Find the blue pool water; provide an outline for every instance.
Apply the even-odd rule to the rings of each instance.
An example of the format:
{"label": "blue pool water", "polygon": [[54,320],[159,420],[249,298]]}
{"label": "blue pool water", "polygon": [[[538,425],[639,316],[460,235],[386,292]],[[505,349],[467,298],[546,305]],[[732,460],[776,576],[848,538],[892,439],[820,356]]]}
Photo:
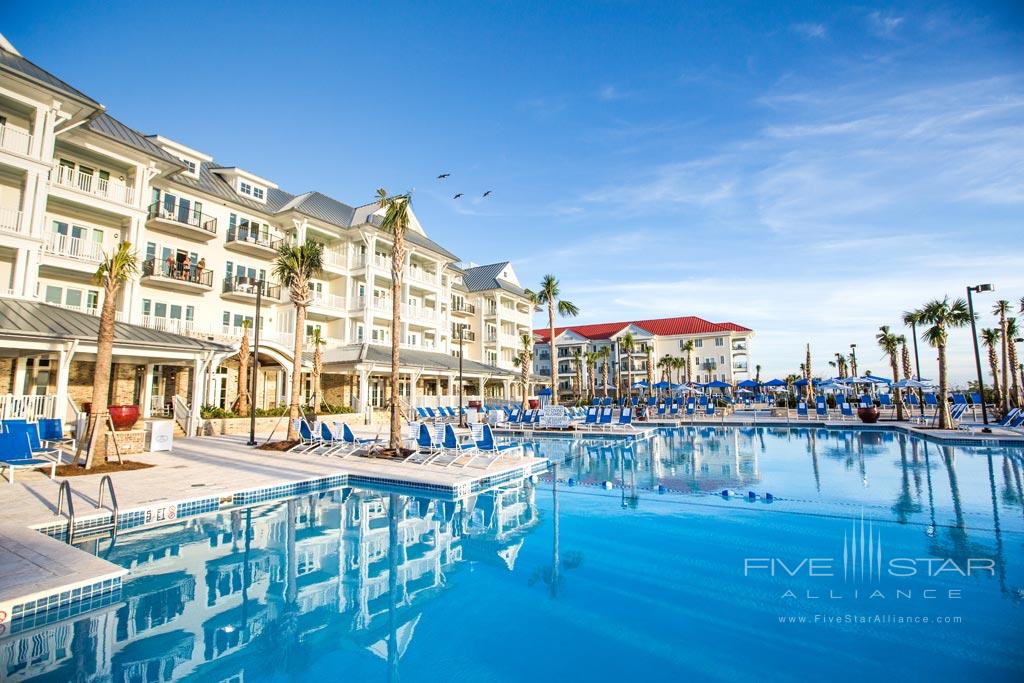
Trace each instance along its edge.
{"label": "blue pool water", "polygon": [[89,548],[130,570],[120,595],[105,609],[0,639],[0,676],[3,680],[194,681],[420,681],[789,680],[1015,681],[1024,679],[1019,643],[1024,629],[1024,496],[1021,449],[945,447],[891,433],[720,428],[663,430],[654,439],[636,442],[537,440],[527,446],[558,463],[547,475],[454,503],[366,490],[341,489],[203,517],[121,537],[113,547]]}

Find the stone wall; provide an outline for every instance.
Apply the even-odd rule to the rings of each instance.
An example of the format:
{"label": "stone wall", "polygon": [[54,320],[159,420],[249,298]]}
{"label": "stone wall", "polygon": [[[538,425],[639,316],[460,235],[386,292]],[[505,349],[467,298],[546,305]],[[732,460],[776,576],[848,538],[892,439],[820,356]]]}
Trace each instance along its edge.
{"label": "stone wall", "polygon": [[14,359],[8,358],[0,358],[0,393],[21,393],[14,391],[13,380],[14,382]]}
{"label": "stone wall", "polygon": [[[95,372],[95,363],[91,361],[83,361],[73,360],[70,367],[68,393],[77,406],[81,407],[83,403],[92,401]],[[115,363],[112,368],[113,388],[109,398],[109,405],[135,404],[136,371],[137,365]]]}

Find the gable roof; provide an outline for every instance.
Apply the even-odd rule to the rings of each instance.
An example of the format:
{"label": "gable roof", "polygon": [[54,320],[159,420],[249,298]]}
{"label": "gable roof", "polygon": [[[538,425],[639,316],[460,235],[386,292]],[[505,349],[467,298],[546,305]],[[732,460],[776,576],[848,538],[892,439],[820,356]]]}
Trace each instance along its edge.
{"label": "gable roof", "polygon": [[[574,325],[554,328],[556,337],[568,330],[591,340],[601,340],[610,339],[628,326],[634,325],[654,335],[663,336],[701,334],[720,332],[751,332],[752,330],[734,323],[714,323],[695,316],[675,317],[583,325]],[[548,343],[549,333],[548,328],[538,328],[534,333],[541,343]]]}
{"label": "gable roof", "polygon": [[104,112],[89,120],[84,126],[89,130],[126,145],[153,157],[180,167],[184,167],[183,162],[178,158],[168,153],[145,136]]}
{"label": "gable roof", "polygon": [[522,296],[526,294],[524,289],[498,277],[510,263],[509,260],[492,264],[463,269],[463,281],[468,291],[473,292],[499,289]]}
{"label": "gable roof", "polygon": [[0,69],[13,73],[20,77],[61,93],[97,109],[103,109],[102,105],[85,94],[17,53],[9,51],[0,47]]}

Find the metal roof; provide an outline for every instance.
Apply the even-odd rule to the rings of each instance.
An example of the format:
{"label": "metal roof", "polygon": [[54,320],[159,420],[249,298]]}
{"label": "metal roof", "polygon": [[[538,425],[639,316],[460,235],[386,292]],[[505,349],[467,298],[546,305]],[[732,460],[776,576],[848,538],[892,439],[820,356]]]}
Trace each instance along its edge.
{"label": "metal roof", "polygon": [[[49,339],[75,340],[96,340],[99,328],[99,317],[84,313],[34,301],[0,297],[0,335],[32,336]],[[115,323],[115,343],[143,346],[151,346],[190,351],[212,350],[228,352],[232,348],[225,345],[125,323]]]}
{"label": "metal roof", "polygon": [[521,296],[525,295],[525,289],[498,277],[510,262],[505,261],[497,263],[464,269],[463,280],[468,290],[472,292],[497,289],[501,289]]}
{"label": "metal roof", "polygon": [[[323,351],[323,361],[325,365],[332,364],[364,363],[383,364],[390,364],[391,356],[391,346],[365,344],[352,344]],[[401,354],[401,368],[413,367],[434,370],[441,370],[457,372],[459,368],[459,358],[445,353],[402,349]],[[470,374],[515,375],[515,371],[505,369],[470,360],[463,359],[463,371]]]}
{"label": "metal roof", "polygon": [[126,145],[151,156],[180,167],[184,166],[183,162],[178,158],[168,153],[141,134],[106,113],[102,113],[87,122],[84,126],[89,130]]}
{"label": "metal roof", "polygon": [[12,72],[21,77],[57,91],[99,109],[103,106],[88,96],[22,56],[0,48],[0,68]]}

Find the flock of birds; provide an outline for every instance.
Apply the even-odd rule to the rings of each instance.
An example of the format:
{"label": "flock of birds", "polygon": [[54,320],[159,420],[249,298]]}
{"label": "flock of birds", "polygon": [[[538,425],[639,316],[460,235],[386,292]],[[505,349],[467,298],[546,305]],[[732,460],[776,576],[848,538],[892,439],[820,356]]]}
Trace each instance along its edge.
{"label": "flock of birds", "polygon": [[[447,179],[451,174],[446,172],[441,174],[437,176],[437,181],[443,181]],[[486,198],[492,194],[492,190],[487,190],[482,194],[482,198]],[[452,199],[456,200],[464,196],[464,193],[460,192],[454,195]]]}

